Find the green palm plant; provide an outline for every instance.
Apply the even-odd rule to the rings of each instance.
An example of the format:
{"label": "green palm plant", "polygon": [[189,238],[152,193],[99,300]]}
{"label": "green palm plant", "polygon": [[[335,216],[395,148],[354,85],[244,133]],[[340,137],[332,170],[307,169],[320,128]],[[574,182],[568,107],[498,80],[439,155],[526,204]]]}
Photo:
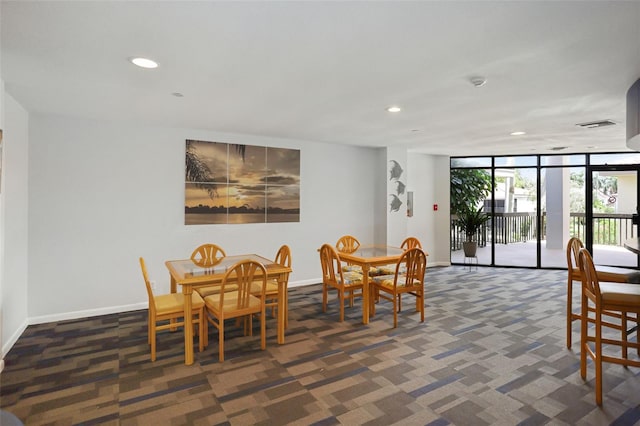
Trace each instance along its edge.
{"label": "green palm plant", "polygon": [[474,241],[475,236],[479,229],[489,221],[490,217],[482,211],[483,207],[477,209],[470,207],[468,207],[458,212],[456,224],[465,234],[467,243],[468,242]]}

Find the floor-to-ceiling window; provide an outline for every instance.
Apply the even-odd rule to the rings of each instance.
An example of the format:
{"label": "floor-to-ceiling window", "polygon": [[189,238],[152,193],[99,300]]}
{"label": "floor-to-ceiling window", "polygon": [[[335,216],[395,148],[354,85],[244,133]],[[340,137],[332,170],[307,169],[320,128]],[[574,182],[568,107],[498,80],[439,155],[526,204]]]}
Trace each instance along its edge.
{"label": "floor-to-ceiling window", "polygon": [[[510,156],[451,158],[452,183],[459,177],[469,180],[469,185],[459,182],[456,188],[452,185],[451,263],[476,263],[483,265],[555,268],[566,268],[566,244],[569,238],[575,236],[581,238],[600,263],[621,266],[638,266],[638,259],[623,247],[625,240],[637,236],[637,225],[632,224],[632,214],[637,212],[639,193],[637,178],[640,167],[640,153],[616,153],[612,154],[591,154]],[[491,218],[478,233],[478,249],[474,259],[467,259],[460,244],[464,239],[456,225],[456,209],[466,202],[482,208]],[[482,176],[489,182],[480,196],[473,181]],[[475,193],[469,198],[464,192],[467,186]]]}

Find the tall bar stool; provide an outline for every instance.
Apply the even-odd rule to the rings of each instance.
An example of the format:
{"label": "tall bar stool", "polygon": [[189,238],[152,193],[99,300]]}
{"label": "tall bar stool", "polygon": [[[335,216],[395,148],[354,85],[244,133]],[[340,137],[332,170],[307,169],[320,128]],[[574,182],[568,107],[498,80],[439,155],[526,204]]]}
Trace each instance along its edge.
{"label": "tall bar stool", "polygon": [[[582,379],[586,381],[587,355],[591,357],[595,366],[595,396],[597,405],[602,405],[602,362],[608,362],[627,366],[640,367],[640,361],[627,359],[627,349],[631,347],[640,351],[640,343],[627,341],[626,320],[629,313],[640,314],[640,285],[632,284],[605,282],[600,282],[591,255],[585,248],[580,248],[578,255],[578,264],[582,273],[581,320],[581,343],[580,374]],[[621,316],[622,328],[619,340],[603,336],[603,316],[617,313]],[[621,357],[615,356],[603,353],[603,344],[621,347]],[[588,318],[590,308],[594,313],[594,335],[589,335]]]}
{"label": "tall bar stool", "polygon": [[[570,350],[572,342],[572,322],[576,320],[581,320],[581,313],[572,311],[573,281],[582,282],[582,275],[577,263],[579,250],[585,246],[579,238],[573,237],[568,242],[566,250],[566,254],[568,270],[567,293],[566,326],[566,345]],[[602,266],[598,266],[596,271],[599,281],[623,283],[640,283],[640,271],[622,268]],[[603,325],[619,329],[622,325],[603,321]],[[617,313],[606,314],[605,315],[619,319],[620,315]]]}

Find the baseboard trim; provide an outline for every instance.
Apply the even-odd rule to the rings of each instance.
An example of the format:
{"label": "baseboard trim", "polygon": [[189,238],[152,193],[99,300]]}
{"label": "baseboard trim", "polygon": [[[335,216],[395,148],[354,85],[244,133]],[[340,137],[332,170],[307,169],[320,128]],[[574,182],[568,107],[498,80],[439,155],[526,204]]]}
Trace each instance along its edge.
{"label": "baseboard trim", "polygon": [[148,303],[146,302],[133,304],[102,308],[57,314],[47,315],[29,318],[29,325],[31,325],[76,319],[125,312],[144,309],[148,309]]}
{"label": "baseboard trim", "polygon": [[[28,321],[24,321],[9,338],[6,342],[2,347],[2,358],[6,355],[26,329],[28,325]],[[2,359],[2,363],[2,367],[4,367],[4,359]]]}

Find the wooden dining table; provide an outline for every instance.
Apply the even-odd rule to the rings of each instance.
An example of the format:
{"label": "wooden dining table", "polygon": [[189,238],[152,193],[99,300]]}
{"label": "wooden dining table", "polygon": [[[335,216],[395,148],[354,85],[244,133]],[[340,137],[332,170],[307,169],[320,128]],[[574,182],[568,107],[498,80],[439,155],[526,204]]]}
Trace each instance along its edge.
{"label": "wooden dining table", "polygon": [[399,247],[380,245],[362,245],[352,253],[340,252],[338,254],[341,260],[347,263],[357,265],[362,268],[363,276],[363,315],[362,320],[363,324],[369,324],[370,307],[369,269],[373,267],[391,264],[396,264],[405,250]]}
{"label": "wooden dining table", "polygon": [[[240,261],[247,260],[253,260],[263,264],[267,272],[267,279],[276,279],[278,283],[277,324],[277,342],[282,345],[285,340],[286,296],[286,287],[292,268],[281,265],[271,260],[255,254],[224,256],[217,264],[209,266],[200,266],[191,259],[171,260],[165,262],[171,277],[171,292],[176,294],[178,285],[182,286],[182,292],[184,296],[184,318],[190,318],[192,310],[192,304],[191,295],[195,288],[216,285],[220,285],[227,270]],[[193,336],[193,323],[185,320],[184,332],[185,344],[185,364],[190,365],[194,363]]]}

